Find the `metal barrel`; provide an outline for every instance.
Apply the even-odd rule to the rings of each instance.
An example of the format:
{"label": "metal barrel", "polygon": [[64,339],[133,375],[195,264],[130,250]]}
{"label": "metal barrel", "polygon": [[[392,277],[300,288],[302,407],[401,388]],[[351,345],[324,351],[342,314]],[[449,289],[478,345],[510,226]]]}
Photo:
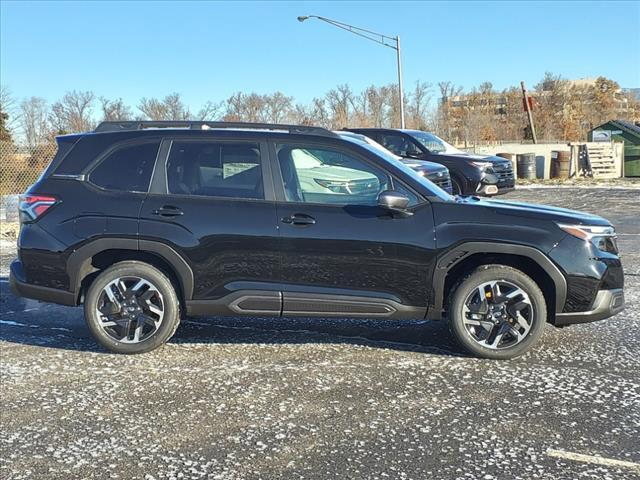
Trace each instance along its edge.
{"label": "metal barrel", "polygon": [[516,158],[517,158],[517,177],[525,179],[536,179],[536,158],[535,153],[526,153],[524,154],[518,154]]}
{"label": "metal barrel", "polygon": [[552,151],[551,158],[552,159],[551,166],[551,178],[569,178],[570,162],[570,151]]}
{"label": "metal barrel", "polygon": [[504,152],[502,153],[497,153],[497,156],[508,160],[511,161],[514,174],[517,174],[517,165],[515,161],[516,154]]}

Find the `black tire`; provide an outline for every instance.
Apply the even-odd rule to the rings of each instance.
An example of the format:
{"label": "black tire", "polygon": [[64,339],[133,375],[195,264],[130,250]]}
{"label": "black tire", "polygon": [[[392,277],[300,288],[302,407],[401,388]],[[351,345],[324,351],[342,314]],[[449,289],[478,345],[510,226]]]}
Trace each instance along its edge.
{"label": "black tire", "polygon": [[[173,336],[180,322],[180,303],[173,284],[166,275],[156,268],[146,263],[138,261],[124,261],[115,264],[98,275],[87,290],[84,303],[85,320],[91,332],[98,343],[112,352],[126,354],[134,354],[145,353],[155,349],[163,344]],[[162,301],[163,315],[159,325],[156,329],[149,333],[147,337],[136,343],[128,343],[114,339],[102,325],[97,311],[98,303],[104,301],[104,289],[113,281],[119,278],[133,278],[134,276],[149,282],[161,296]]]}
{"label": "black tire", "polygon": [[[448,314],[450,330],[458,342],[466,351],[475,356],[488,359],[510,359],[523,354],[533,347],[540,339],[543,333],[547,317],[546,301],[542,292],[536,283],[522,271],[504,265],[485,265],[477,268],[467,276],[456,286],[448,307]],[[532,310],[526,311],[530,318],[526,320],[529,327],[528,331],[522,330],[521,340],[517,340],[516,336],[507,331],[506,339],[518,342],[510,346],[508,341],[504,348],[489,348],[485,346],[490,338],[486,338],[483,345],[472,333],[477,331],[490,337],[492,332],[495,336],[490,339],[495,339],[501,327],[510,328],[504,322],[513,322],[517,330],[521,328],[511,315],[507,315],[507,319],[483,320],[483,326],[493,321],[501,321],[500,325],[495,324],[495,330],[482,327],[471,327],[465,324],[465,303],[472,295],[476,295],[480,286],[489,282],[503,282],[507,285],[513,285],[527,294]],[[494,303],[496,310],[500,303]],[[491,303],[490,298],[487,303]],[[475,330],[481,328],[485,330]]]}
{"label": "black tire", "polygon": [[452,194],[455,195],[464,195],[463,190],[462,183],[458,180],[457,179],[452,177],[451,179],[452,187]]}

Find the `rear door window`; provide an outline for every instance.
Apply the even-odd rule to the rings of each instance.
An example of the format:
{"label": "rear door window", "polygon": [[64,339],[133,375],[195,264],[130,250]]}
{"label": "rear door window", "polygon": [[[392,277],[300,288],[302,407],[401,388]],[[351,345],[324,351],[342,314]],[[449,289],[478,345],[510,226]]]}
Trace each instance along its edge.
{"label": "rear door window", "polygon": [[160,143],[158,139],[157,141],[134,144],[120,147],[111,153],[94,168],[89,176],[89,180],[94,184],[102,188],[110,190],[137,192],[148,192],[151,177],[155,164]]}
{"label": "rear door window", "polygon": [[379,143],[396,155],[403,157],[407,157],[409,152],[415,151],[416,149],[415,145],[403,135],[399,133],[385,133],[380,136]]}
{"label": "rear door window", "polygon": [[173,141],[171,147],[167,164],[167,182],[168,192],[172,194],[253,199],[264,199],[264,194],[260,148],[259,144],[250,142],[241,142],[235,143],[204,141]]}

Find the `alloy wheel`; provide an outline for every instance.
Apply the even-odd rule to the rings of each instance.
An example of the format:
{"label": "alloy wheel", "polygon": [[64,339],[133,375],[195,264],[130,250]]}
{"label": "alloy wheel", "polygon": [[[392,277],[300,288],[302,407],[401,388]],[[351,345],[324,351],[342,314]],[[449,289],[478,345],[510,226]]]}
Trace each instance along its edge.
{"label": "alloy wheel", "polygon": [[498,350],[509,348],[518,344],[526,338],[533,324],[535,312],[529,296],[522,288],[511,282],[502,280],[481,283],[467,295],[463,307],[463,323],[466,331],[475,342],[486,348]]}
{"label": "alloy wheel", "polygon": [[122,343],[140,343],[155,334],[163,321],[165,306],[163,297],[155,285],[148,280],[135,276],[118,277],[109,282],[102,290],[98,298],[96,310],[100,328],[113,339]]}

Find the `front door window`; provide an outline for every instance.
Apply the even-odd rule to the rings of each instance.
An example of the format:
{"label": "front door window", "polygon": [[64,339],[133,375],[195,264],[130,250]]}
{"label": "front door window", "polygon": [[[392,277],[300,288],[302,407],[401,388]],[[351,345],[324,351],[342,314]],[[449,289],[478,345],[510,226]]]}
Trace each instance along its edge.
{"label": "front door window", "polygon": [[323,148],[280,145],[276,148],[284,185],[285,196],[288,201],[295,202],[340,205],[376,205],[379,193],[392,188],[389,175],[377,168],[348,154]]}

